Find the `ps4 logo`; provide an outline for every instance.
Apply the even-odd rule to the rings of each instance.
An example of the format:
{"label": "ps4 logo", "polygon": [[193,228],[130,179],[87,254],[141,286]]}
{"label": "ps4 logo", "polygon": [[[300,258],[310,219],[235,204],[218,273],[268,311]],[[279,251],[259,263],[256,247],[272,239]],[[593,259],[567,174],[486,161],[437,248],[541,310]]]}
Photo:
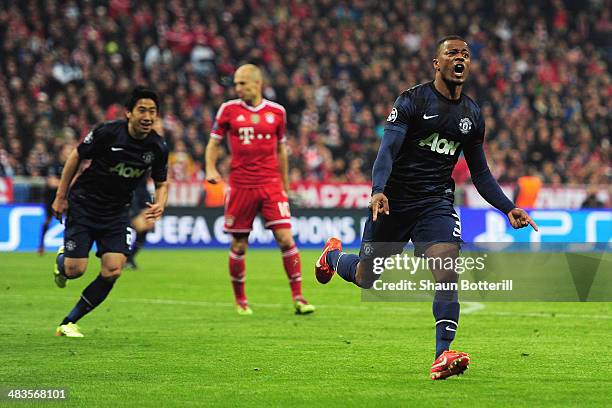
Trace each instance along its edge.
{"label": "ps4 logo", "polygon": [[[499,212],[492,210],[487,210],[484,215],[484,231],[473,238],[473,242],[491,242],[502,243],[525,242],[537,243],[544,242],[590,243],[606,243],[612,241],[612,211],[577,211],[555,210],[533,210],[528,213],[535,220],[539,227],[539,232],[531,229],[514,230],[509,224],[505,216]],[[474,215],[480,210],[462,210],[462,216],[467,223],[475,223]]]}

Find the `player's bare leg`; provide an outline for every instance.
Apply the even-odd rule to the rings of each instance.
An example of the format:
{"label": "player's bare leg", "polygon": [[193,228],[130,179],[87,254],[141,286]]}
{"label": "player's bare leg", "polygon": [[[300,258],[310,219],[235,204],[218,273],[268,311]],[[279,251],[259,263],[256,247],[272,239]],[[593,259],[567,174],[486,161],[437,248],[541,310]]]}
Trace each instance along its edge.
{"label": "player's bare leg", "polygon": [[293,238],[290,228],[279,228],[272,231],[282,254],[283,264],[289,281],[296,314],[309,314],[315,311],[315,307],[307,302],[303,296],[301,284],[302,280],[301,267],[301,261],[300,254]]}
{"label": "player's bare leg", "polygon": [[374,282],[380,278],[380,275],[373,272],[373,266],[372,262],[360,261],[357,266],[356,276],[355,274],[356,284],[360,287],[366,289],[372,288]]}
{"label": "player's bare leg", "polygon": [[[121,253],[104,253],[101,259],[101,269],[100,273],[83,291],[79,300],[75,306],[60,324],[56,330],[56,336],[77,337],[84,337],[76,323],[84,316],[95,308],[104,301],[112,289],[116,280],[120,277],[122,269],[126,259],[125,255]],[[82,275],[87,264],[87,259],[81,258],[66,258],[65,262],[66,272],[72,276],[77,277]]]}
{"label": "player's bare leg", "polygon": [[76,279],[82,276],[85,272],[87,268],[88,264],[88,258],[64,258],[64,270],[65,276],[69,279]]}
{"label": "player's bare leg", "polygon": [[[458,300],[458,293],[456,289],[436,291],[433,303],[433,312],[436,322],[436,350],[435,359],[431,369],[431,378],[435,380],[444,379],[450,376],[462,374],[467,369],[471,359],[467,353],[450,350],[451,343],[454,339],[458,326],[460,306]],[[458,259],[459,253],[459,247],[457,243],[437,243],[430,246],[425,252],[426,258],[436,260]],[[443,268],[456,262],[429,262],[436,283],[443,283],[448,284],[457,283],[458,276],[453,267]]]}
{"label": "player's bare leg", "polygon": [[248,246],[248,233],[237,233],[232,235],[232,240],[230,245],[229,262],[229,271],[231,280],[238,314],[245,315],[251,315],[252,311],[249,306],[245,291],[245,256]]}

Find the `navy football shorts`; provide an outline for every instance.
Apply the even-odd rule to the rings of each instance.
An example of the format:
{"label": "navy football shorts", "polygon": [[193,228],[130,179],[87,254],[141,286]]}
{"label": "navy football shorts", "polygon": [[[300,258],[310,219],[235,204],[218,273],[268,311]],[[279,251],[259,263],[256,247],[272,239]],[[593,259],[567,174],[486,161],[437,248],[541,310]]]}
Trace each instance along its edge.
{"label": "navy football shorts", "polygon": [[126,255],[130,254],[131,242],[131,231],[127,214],[118,214],[116,218],[101,220],[97,217],[92,216],[77,205],[71,202],[66,221],[66,227],[64,233],[64,241],[65,257],[70,258],[87,258],[95,240],[97,247],[96,257],[100,257],[105,253],[122,253]]}
{"label": "navy football shorts", "polygon": [[372,219],[371,210],[364,229],[359,256],[361,261],[376,257],[389,257],[402,252],[406,244],[411,240],[415,247],[414,256],[421,256],[433,243],[448,242],[461,243],[461,226],[459,217],[454,209],[452,200],[441,197],[432,197],[408,204],[399,204],[389,200],[390,211],[389,215],[379,214],[375,223]]}

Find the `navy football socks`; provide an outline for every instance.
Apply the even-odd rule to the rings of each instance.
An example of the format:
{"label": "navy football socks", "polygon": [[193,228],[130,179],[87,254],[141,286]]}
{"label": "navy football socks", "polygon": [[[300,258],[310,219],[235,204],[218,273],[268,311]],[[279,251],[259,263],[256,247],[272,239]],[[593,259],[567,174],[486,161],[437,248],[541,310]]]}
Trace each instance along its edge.
{"label": "navy football socks", "polygon": [[326,260],[329,266],[338,273],[340,277],[349,282],[356,284],[355,277],[357,270],[357,265],[359,261],[359,257],[354,254],[349,254],[336,250],[332,250],[326,256]]}
{"label": "navy football socks", "polygon": [[458,294],[456,290],[450,290],[446,291],[436,291],[433,303],[433,313],[436,320],[436,359],[444,350],[449,350],[457,329],[460,311],[460,306],[458,300]]}
{"label": "navy football socks", "polygon": [[113,287],[115,280],[108,280],[99,275],[98,275],[94,281],[88,285],[82,293],[81,297],[73,309],[64,319],[61,324],[62,325],[72,322],[75,323],[85,315],[103,302]]}

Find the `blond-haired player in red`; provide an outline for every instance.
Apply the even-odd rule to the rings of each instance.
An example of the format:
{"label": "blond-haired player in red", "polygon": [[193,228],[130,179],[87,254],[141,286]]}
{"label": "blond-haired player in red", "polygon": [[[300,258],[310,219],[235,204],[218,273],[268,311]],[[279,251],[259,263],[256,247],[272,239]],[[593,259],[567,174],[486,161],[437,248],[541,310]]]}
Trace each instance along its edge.
{"label": "blond-haired player in red", "polygon": [[296,314],[306,314],[314,312],[315,308],[304,299],[301,290],[301,266],[300,255],[292,237],[288,196],[288,162],[284,135],[286,119],[285,109],[279,104],[264,99],[262,93],[263,80],[261,71],[256,65],[246,64],[238,68],[234,76],[234,84],[238,99],[230,100],[221,105],[217,113],[206,150],[206,178],[211,183],[216,183],[222,179],[216,167],[220,143],[227,136],[232,157],[228,188],[225,200],[225,231],[232,234],[229,257],[229,267],[238,313],[244,315],[252,314],[245,292],[245,255],[248,245],[248,238],[255,217],[259,212],[263,216],[266,228],[271,229],[282,253],[283,264],[290,284]]}

